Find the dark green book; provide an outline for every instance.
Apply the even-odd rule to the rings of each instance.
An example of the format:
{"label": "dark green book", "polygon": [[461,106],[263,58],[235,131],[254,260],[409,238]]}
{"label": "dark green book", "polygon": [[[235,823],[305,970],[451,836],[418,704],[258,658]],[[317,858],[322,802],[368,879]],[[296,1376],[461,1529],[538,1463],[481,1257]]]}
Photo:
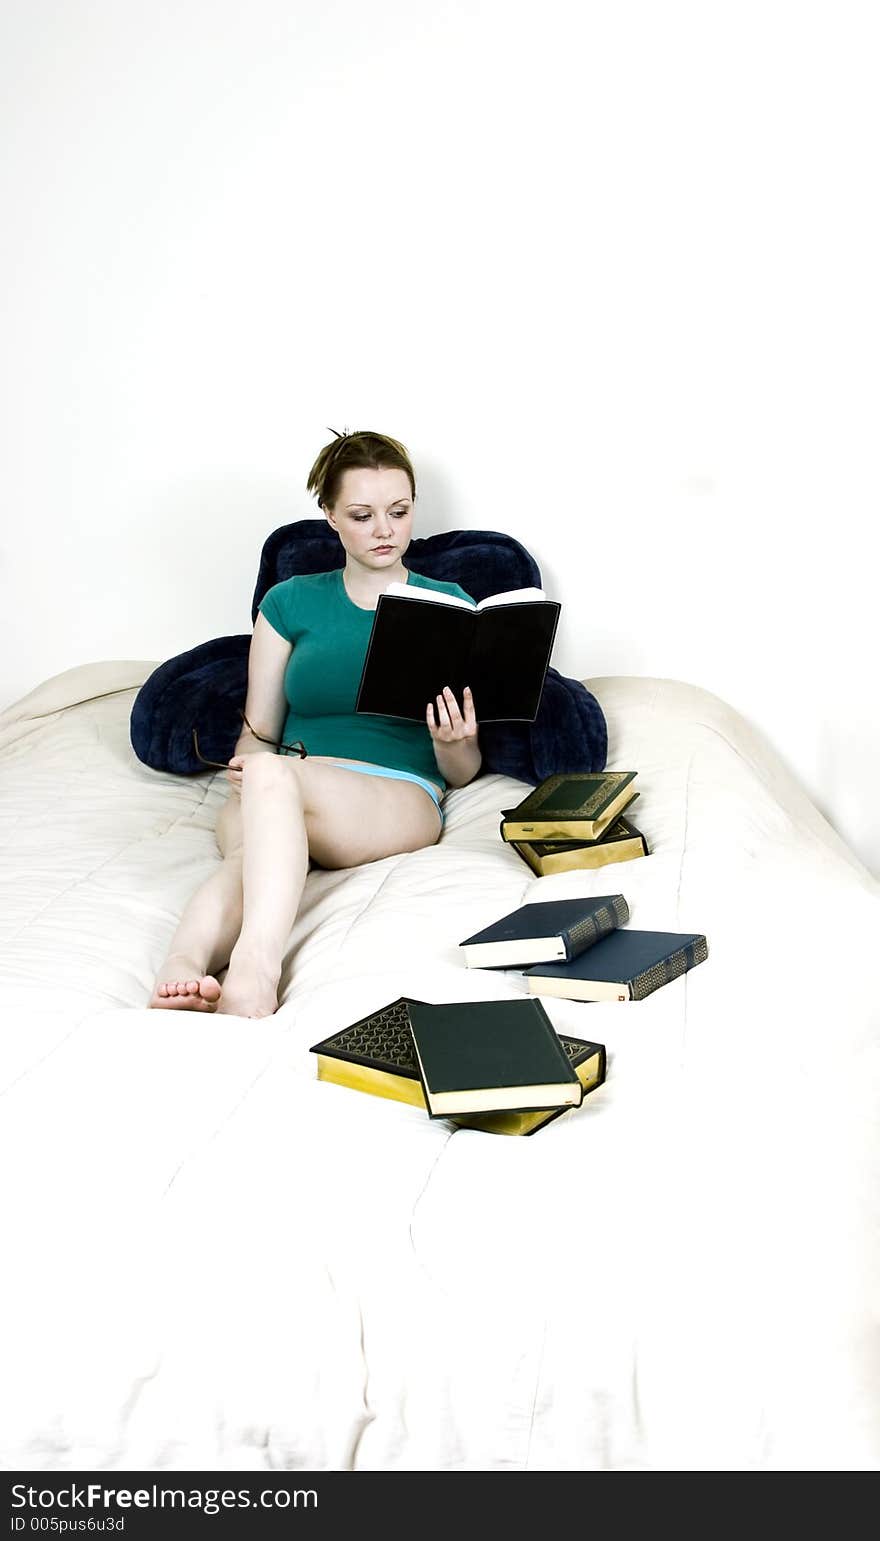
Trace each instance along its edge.
{"label": "dark green book", "polygon": [[584,1089],[540,1001],[523,999],[430,1004],[414,1001],[408,1003],[410,1024],[426,1106],[432,1118],[461,1114],[580,1106]]}
{"label": "dark green book", "polygon": [[545,961],[571,959],[627,921],[630,911],[624,895],[614,895],[574,898],[523,905],[459,943],[467,967],[505,968]]}
{"label": "dark green book", "polygon": [[637,795],[633,784],[637,771],[607,771],[598,773],[572,773],[556,775],[545,779],[515,807],[504,812],[500,832],[505,841],[592,839],[599,838]]}
{"label": "dark green book", "polygon": [[[570,1110],[564,1107],[551,1110],[517,1111],[458,1115],[451,1120],[460,1127],[474,1129],[493,1134],[527,1137]],[[560,1042],[582,1084],[584,1097],[605,1082],[607,1058],[604,1045],[560,1034]]]}
{"label": "dark green book", "polygon": [[[318,1079],[375,1096],[398,1101],[424,1109],[425,1103],[410,1027],[407,998],[399,998],[311,1047],[316,1056]],[[530,1135],[568,1110],[558,1109],[465,1114],[450,1119],[459,1126],[499,1135]],[[607,1059],[605,1045],[561,1034],[560,1042],[583,1087],[584,1096],[605,1082]]]}
{"label": "dark green book", "polygon": [[705,961],[708,955],[707,938],[701,934],[659,932],[627,928],[617,930],[570,962],[537,964],[523,971],[530,994],[588,1001],[639,1000]]}

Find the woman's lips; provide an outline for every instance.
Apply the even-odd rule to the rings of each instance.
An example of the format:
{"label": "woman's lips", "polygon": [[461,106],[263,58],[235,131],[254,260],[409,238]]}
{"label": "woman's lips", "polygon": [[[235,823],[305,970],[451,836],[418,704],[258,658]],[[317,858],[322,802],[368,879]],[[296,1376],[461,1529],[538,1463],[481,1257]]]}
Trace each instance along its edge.
{"label": "woman's lips", "polygon": [[383,554],[391,551],[395,548],[390,545],[384,545],[373,548],[374,554]]}

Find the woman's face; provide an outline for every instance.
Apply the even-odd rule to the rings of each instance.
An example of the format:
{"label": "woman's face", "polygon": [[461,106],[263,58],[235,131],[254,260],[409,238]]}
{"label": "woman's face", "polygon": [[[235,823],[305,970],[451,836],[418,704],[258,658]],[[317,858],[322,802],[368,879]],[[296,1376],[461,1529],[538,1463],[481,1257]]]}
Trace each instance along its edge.
{"label": "woman's face", "polygon": [[334,507],[325,511],[326,520],[337,533],[347,554],[354,560],[372,571],[380,572],[397,565],[412,539],[413,501],[408,473],[398,468],[363,468],[345,470]]}

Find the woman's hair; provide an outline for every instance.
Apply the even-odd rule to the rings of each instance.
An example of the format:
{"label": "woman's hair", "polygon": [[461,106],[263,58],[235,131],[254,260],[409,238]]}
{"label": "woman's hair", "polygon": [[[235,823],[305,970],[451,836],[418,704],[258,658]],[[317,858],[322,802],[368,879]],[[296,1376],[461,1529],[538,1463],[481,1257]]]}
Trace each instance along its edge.
{"label": "woman's hair", "polygon": [[401,469],[407,473],[415,500],[415,476],[405,445],[388,436],[368,431],[339,434],[337,430],[330,429],[337,437],[322,449],[312,467],[307,482],[307,491],[315,494],[319,507],[332,508],[337,498],[344,473],[349,469]]}

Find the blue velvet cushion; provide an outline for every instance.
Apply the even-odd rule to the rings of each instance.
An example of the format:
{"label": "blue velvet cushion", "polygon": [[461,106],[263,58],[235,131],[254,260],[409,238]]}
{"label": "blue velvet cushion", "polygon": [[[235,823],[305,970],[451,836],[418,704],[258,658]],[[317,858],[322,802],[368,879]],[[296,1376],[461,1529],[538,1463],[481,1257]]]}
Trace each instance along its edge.
{"label": "blue velvet cushion", "polygon": [[[152,768],[184,775],[205,771],[193,744],[193,729],[197,730],[199,750],[206,759],[225,764],[232,755],[242,726],[240,710],[245,704],[250,634],[212,639],[161,664],[141,687],[133,706],[130,725],[131,744],[139,759]],[[553,773],[604,770],[607,752],[607,727],[599,704],[579,681],[565,678],[550,667],[534,723],[491,723],[479,728],[484,772],[503,773],[534,785]],[[512,537],[493,531],[454,531],[413,539],[406,553],[406,566],[433,579],[457,582],[477,601],[499,591],[541,585],[540,571],[531,555]],[[255,622],[260,601],[271,586],[292,576],[332,570],[344,566],[344,549],[323,519],[303,520],[276,530],[264,543],[252,606],[252,618]]]}

